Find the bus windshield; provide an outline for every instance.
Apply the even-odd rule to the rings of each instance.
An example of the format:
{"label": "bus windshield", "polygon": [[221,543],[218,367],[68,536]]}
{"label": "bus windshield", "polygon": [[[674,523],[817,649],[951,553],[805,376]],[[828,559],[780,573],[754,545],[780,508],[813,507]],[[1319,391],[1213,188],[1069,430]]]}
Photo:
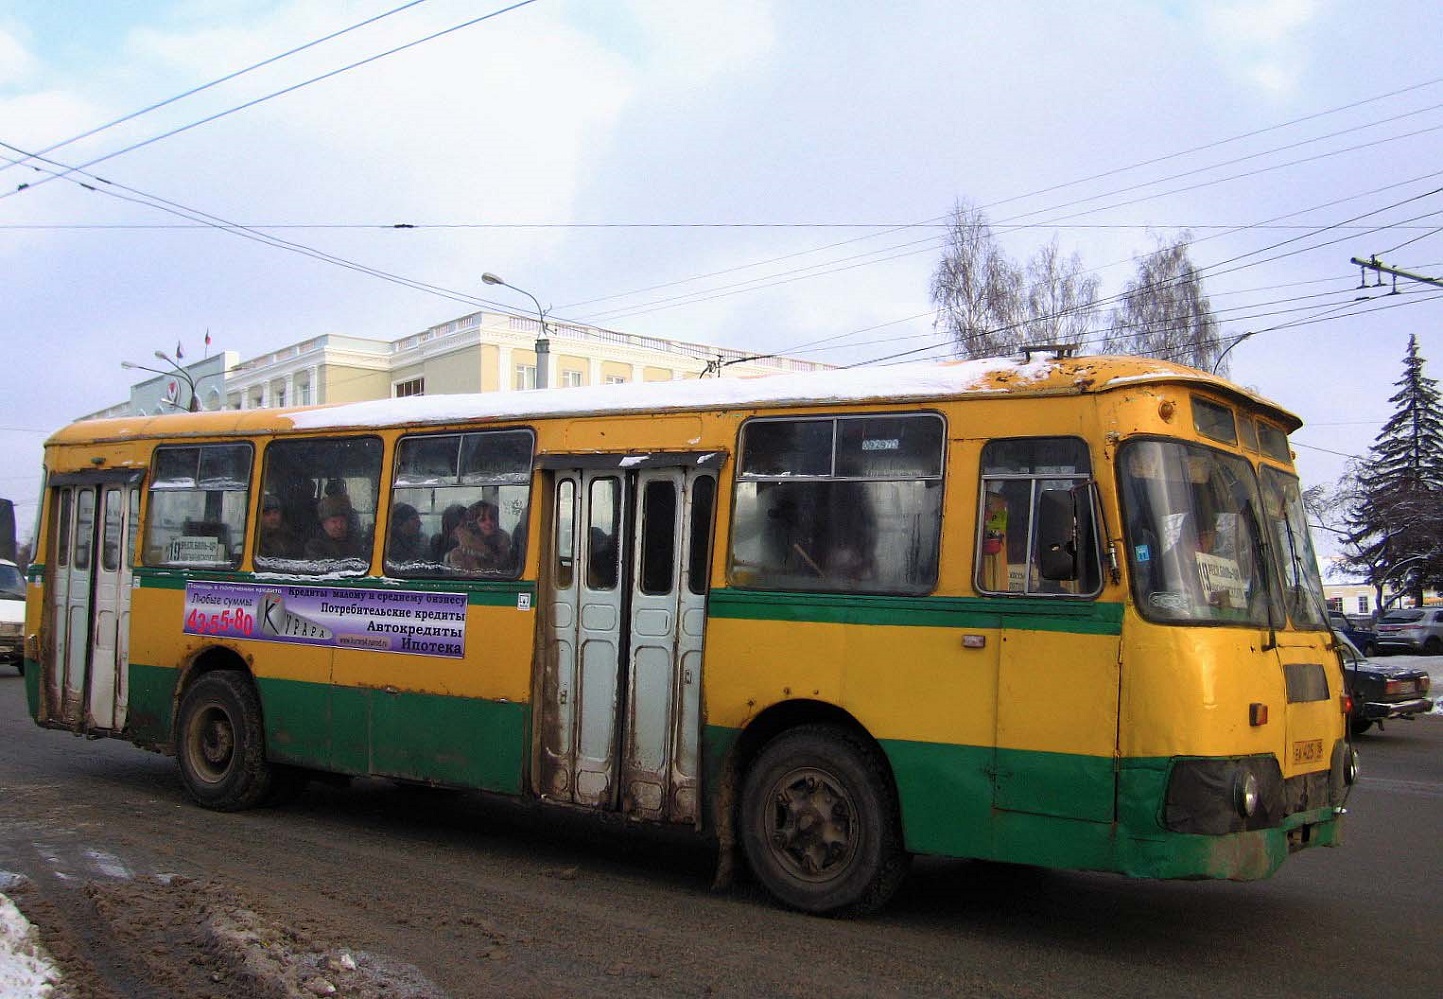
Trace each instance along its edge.
{"label": "bus windshield", "polygon": [[1314,549],[1306,521],[1300,486],[1297,478],[1276,468],[1264,467],[1262,477],[1270,538],[1283,579],[1283,595],[1288,614],[1294,626],[1301,629],[1323,629],[1326,625],[1326,604]]}
{"label": "bus windshield", "polygon": [[1130,572],[1135,601],[1146,618],[1171,623],[1281,625],[1282,607],[1270,596],[1279,590],[1269,571],[1262,529],[1262,505],[1256,476],[1247,459],[1201,446],[1173,441],[1142,440],[1125,445],[1120,466]]}

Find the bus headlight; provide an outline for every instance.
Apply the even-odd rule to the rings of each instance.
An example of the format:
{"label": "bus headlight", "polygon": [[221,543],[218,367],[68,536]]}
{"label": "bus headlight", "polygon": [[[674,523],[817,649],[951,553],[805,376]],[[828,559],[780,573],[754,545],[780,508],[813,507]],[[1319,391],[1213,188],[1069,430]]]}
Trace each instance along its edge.
{"label": "bus headlight", "polygon": [[[1175,758],[1171,763],[1162,815],[1162,826],[1169,831],[1192,834],[1219,835],[1276,827],[1289,812],[1288,790],[1276,758],[1268,754],[1244,757],[1200,758]],[[1319,793],[1328,794],[1326,777],[1320,777]]]}
{"label": "bus headlight", "polygon": [[1234,805],[1240,816],[1245,819],[1251,818],[1256,812],[1259,804],[1259,786],[1255,774],[1247,770],[1238,770],[1234,776],[1233,787]]}

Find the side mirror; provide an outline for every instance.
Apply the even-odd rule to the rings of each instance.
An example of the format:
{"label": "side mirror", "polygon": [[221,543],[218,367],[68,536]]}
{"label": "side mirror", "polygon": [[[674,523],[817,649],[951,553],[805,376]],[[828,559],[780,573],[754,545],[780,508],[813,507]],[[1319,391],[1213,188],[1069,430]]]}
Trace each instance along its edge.
{"label": "side mirror", "polygon": [[1070,581],[1078,579],[1077,550],[1077,531],[1073,493],[1069,490],[1046,490],[1040,493],[1038,515],[1038,546],[1039,572],[1043,579],[1054,581]]}

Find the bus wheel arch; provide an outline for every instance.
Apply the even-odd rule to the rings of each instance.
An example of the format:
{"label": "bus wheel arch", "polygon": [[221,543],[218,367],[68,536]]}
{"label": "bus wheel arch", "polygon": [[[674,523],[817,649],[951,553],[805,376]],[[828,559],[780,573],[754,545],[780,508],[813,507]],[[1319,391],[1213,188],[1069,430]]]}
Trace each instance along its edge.
{"label": "bus wheel arch", "polygon": [[198,805],[220,811],[238,811],[258,805],[271,796],[276,783],[276,770],[267,762],[261,701],[252,677],[230,650],[212,649],[200,654],[187,670],[179,694],[174,731],[174,749],[186,792]]}
{"label": "bus wheel arch", "polygon": [[759,717],[738,741],[732,762],[735,834],[754,876],[780,901],[795,909],[821,915],[852,917],[868,915],[884,906],[903,881],[911,859],[904,849],[897,792],[890,765],[879,744],[849,715],[833,706],[809,702],[791,702]]}

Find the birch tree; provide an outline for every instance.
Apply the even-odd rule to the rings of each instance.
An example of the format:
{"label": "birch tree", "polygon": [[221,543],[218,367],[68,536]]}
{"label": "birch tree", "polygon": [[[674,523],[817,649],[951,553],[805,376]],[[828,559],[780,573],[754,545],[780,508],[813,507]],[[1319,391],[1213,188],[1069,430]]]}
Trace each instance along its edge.
{"label": "birch tree", "polygon": [[969,202],[959,201],[952,210],[942,256],[931,280],[931,299],[937,310],[934,326],[950,333],[959,355],[970,358],[1010,354],[1023,344],[1027,333],[1019,323],[1023,310],[1023,275],[1000,248],[984,213]]}
{"label": "birch tree", "polygon": [[1051,242],[1042,246],[1028,263],[1026,274],[1026,341],[1036,344],[1067,344],[1080,346],[1091,333],[1095,319],[1099,278],[1085,272],[1080,256],[1075,252],[1069,256],[1063,256],[1056,236]]}
{"label": "birch tree", "polygon": [[1138,272],[1127,282],[1102,338],[1102,352],[1152,356],[1211,370],[1222,355],[1219,326],[1203,288],[1202,276],[1190,259],[1191,234],[1185,232],[1172,241],[1160,240],[1155,250],[1137,260]]}

